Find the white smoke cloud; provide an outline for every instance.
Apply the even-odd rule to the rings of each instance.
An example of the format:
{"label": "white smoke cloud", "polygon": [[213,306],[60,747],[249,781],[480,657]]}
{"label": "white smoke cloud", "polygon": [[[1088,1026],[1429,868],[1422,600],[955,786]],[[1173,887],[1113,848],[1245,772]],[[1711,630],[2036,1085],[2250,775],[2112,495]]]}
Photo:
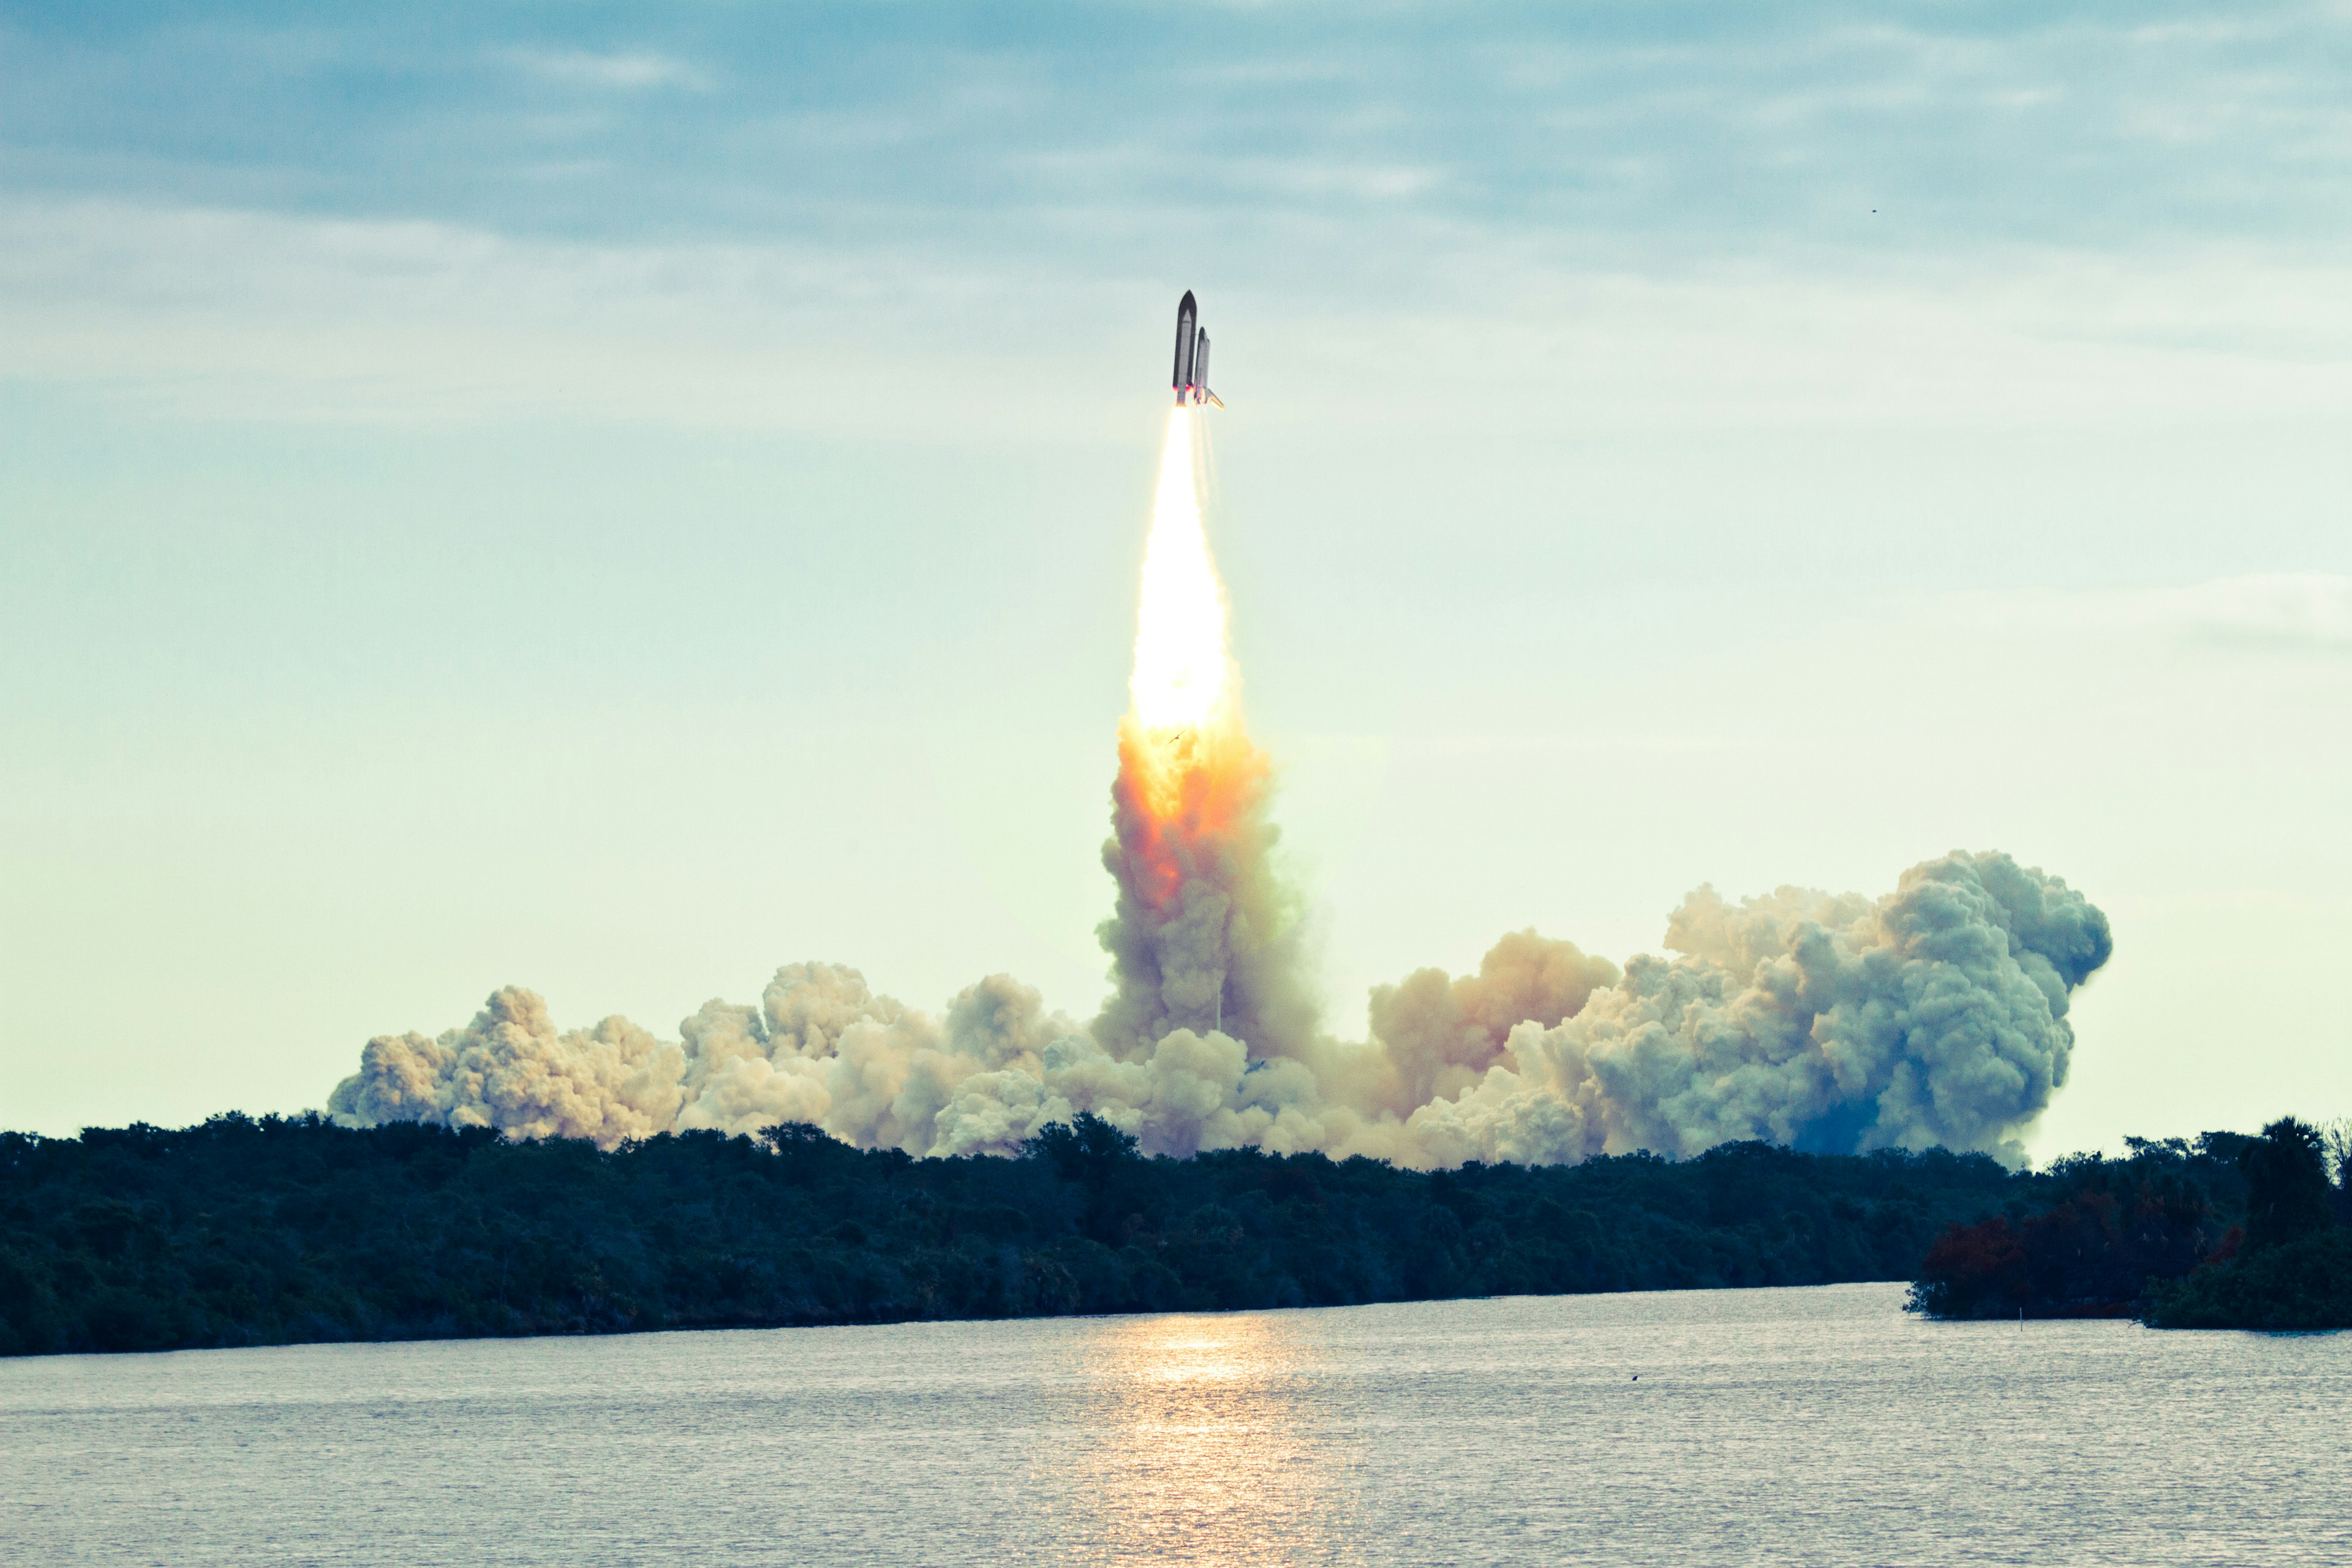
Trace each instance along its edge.
{"label": "white smoke cloud", "polygon": [[1424,970],[1373,994],[1370,1040],[1292,1042],[1273,1055],[1218,1028],[1173,1027],[1149,1043],[1106,1046],[1016,980],[994,975],[961,992],[938,1018],[873,994],[856,970],[815,962],[781,968],[756,1006],[709,1002],[667,1043],[621,1018],[560,1034],[537,994],[505,988],[463,1029],[373,1039],[329,1105],[350,1126],[407,1120],[615,1143],[665,1131],[748,1132],[782,1121],[812,1122],[851,1142],[933,1156],[1010,1152],[1047,1124],[1090,1111],[1137,1135],[1148,1152],[1178,1155],[1236,1146],[1380,1156],[1425,1167],[1474,1160],[1556,1163],[1643,1148],[1682,1157],[1729,1140],[1761,1138],[1824,1152],[1941,1145],[2021,1158],[2021,1136],[2064,1080],[2073,1043],[2068,998],[2111,953],[2106,917],[2063,881],[1998,854],[1955,853],[1914,868],[1881,900],[1786,888],[1734,904],[1702,887],[1669,920],[1665,956],[1636,956],[1623,969],[1527,931],[1504,937],[1471,977]]}
{"label": "white smoke cloud", "polygon": [[1443,1162],[1468,1158],[1560,1161],[1639,1147],[1685,1156],[1727,1140],[1760,1137],[1822,1152],[1941,1145],[2023,1158],[2020,1135],[2064,1080],[2074,1037],[2066,1019],[2069,996],[2112,952],[2106,918],[2059,879],[2020,868],[2006,856],[1955,854],[1906,871],[1895,893],[1875,903],[1790,889],[1730,908],[1709,888],[1692,895],[1669,926],[1668,943],[1681,959],[1636,958],[1620,985],[1595,993],[1586,1008],[1553,1027],[1517,1026],[1507,1045],[1510,1060],[1471,1093],[1421,1108],[1411,1119],[1423,1146]]}
{"label": "white smoke cloud", "polygon": [[586,1138],[607,1146],[678,1125],[685,1058],[680,1049],[615,1016],[589,1030],[558,1034],[542,999],[528,990],[509,986],[495,993],[471,1024],[431,1040],[414,1033],[375,1037],[363,1049],[361,1071],[337,1087],[330,1109],[352,1125],[402,1121],[437,1122],[454,1127],[494,1126],[520,1137]]}

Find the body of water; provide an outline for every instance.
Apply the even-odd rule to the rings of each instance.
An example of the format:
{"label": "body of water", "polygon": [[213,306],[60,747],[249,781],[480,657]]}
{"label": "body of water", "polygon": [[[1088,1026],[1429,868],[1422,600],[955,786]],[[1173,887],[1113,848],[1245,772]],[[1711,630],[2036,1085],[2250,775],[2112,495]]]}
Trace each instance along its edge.
{"label": "body of water", "polygon": [[2352,1337],[2152,1332],[2125,1322],[1936,1325],[1901,1313],[1899,1286],[1442,1301],[1339,1310],[250,1350],[0,1361],[0,1560],[11,1564],[523,1564],[1097,1563],[2289,1563],[2352,1562]]}

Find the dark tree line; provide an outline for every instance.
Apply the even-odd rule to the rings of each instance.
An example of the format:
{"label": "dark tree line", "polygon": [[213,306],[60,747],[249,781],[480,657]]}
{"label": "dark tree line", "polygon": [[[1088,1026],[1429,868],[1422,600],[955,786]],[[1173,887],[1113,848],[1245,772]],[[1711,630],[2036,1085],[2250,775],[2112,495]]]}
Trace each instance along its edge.
{"label": "dark tree line", "polygon": [[1928,1249],[1910,1295],[1912,1309],[1945,1318],[2134,1315],[2157,1327],[2313,1329],[2352,1327],[2352,1162],[2332,1161],[2320,1132],[2292,1117],[2271,1123],[2259,1137],[2210,1131],[2193,1142],[2130,1140],[2125,1159],[2073,1156],[2037,1176],[2021,1177],[2005,1212],[1950,1228]]}
{"label": "dark tree line", "polygon": [[606,1152],[581,1142],[507,1142],[492,1132],[400,1125],[354,1131],[319,1121],[226,1115],[187,1129],[91,1130],[72,1140],[0,1133],[0,1352],[131,1350],[288,1342],[1337,1304],[1454,1297],[1909,1279],[1938,1232],[2002,1207],[2017,1181],[1987,1158],[1938,1152],[1826,1158],[1748,1142],[1679,1163],[1643,1153],[1569,1167],[1482,1166],[1422,1173],[1368,1160],[1227,1152],[1181,1161],[1140,1157],[1131,1139],[1091,1117],[1046,1130],[1022,1157],[926,1161],[848,1147],[807,1126],[772,1128],[759,1140],[705,1133],[657,1137]]}
{"label": "dark tree line", "polygon": [[1473,1296],[1914,1279],[1913,1306],[1942,1316],[2125,1314],[2177,1326],[2315,1327],[2352,1323],[2352,1200],[2311,1130],[2289,1120],[2253,1138],[2230,1133],[2134,1144],[2126,1159],[2079,1156],[2016,1175],[1981,1156],[1888,1152],[1860,1157],[1807,1155],[1763,1143],[1728,1144],[1685,1163],[1640,1153],[1568,1167],[1479,1166],[1423,1173],[1374,1162],[1234,1151],[1181,1160],[1142,1158],[1131,1139],[1092,1117],[1048,1129],[1020,1157],[926,1161],[846,1146],[807,1126],[772,1127],[758,1140],[704,1132],[658,1137],[613,1150],[406,1124],[354,1131],[319,1120],[226,1115],[188,1129],[89,1130],[75,1140],[0,1133],[0,1353],[1338,1304]]}
{"label": "dark tree line", "polygon": [[2145,1318],[2157,1327],[2302,1330],[2352,1328],[2352,1157],[2337,1157],[2335,1183],[2330,1184],[2326,1146],[2317,1130],[2288,1117],[2265,1127],[2262,1139],[2247,1141],[2236,1156],[2247,1191],[2243,1231],[2184,1279],[2157,1288]]}

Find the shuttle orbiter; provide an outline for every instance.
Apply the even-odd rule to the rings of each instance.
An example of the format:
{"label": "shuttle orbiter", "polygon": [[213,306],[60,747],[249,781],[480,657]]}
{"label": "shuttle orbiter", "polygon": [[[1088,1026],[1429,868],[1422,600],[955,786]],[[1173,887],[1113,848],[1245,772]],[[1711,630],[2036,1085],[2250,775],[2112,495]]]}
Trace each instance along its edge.
{"label": "shuttle orbiter", "polygon": [[1176,405],[1212,404],[1223,408],[1222,400],[1207,386],[1209,340],[1205,331],[1198,328],[1196,305],[1193,294],[1188,289],[1179,304],[1173,382]]}

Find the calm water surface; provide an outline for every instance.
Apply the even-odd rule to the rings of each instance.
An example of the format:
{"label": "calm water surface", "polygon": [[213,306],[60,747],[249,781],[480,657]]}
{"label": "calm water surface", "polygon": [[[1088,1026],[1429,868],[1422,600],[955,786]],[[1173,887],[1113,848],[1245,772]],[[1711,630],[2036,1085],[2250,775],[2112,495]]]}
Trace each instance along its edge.
{"label": "calm water surface", "polygon": [[1901,1313],[1899,1286],[1507,1300],[1282,1312],[236,1351],[0,1362],[0,1561],[12,1564],[1255,1563],[2283,1563],[2352,1562],[2352,1337],[2158,1333],[2128,1324],[1930,1325]]}

